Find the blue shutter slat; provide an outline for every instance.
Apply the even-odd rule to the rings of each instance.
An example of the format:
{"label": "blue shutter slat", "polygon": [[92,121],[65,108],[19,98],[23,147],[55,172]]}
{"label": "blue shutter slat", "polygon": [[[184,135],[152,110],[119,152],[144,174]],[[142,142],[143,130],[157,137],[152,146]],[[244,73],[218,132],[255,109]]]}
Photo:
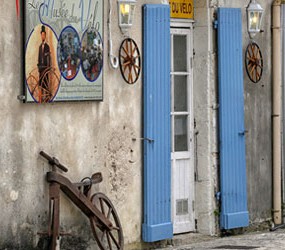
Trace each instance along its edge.
{"label": "blue shutter slat", "polygon": [[143,21],[144,25],[143,34],[143,56],[144,60],[143,64],[144,84],[144,137],[153,139],[153,142],[145,140],[144,143],[144,220],[142,228],[143,239],[146,243],[169,238],[172,238],[173,234],[171,218],[171,169],[170,146],[171,135],[170,126],[170,11],[168,5],[152,5],[148,4],[143,6]]}
{"label": "blue shutter slat", "polygon": [[249,216],[247,208],[247,195],[245,146],[244,127],[244,108],[243,89],[242,36],[241,9],[218,8],[218,54],[219,96],[220,110],[219,114],[220,130],[220,155],[221,209],[221,223],[220,225],[222,229],[229,229],[249,226]]}

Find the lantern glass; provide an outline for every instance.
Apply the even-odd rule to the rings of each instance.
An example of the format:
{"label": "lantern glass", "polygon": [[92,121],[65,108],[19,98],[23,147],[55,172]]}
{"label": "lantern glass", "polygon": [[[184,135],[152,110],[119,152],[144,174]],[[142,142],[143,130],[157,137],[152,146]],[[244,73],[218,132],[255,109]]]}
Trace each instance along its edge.
{"label": "lantern glass", "polygon": [[135,6],[136,1],[132,0],[119,0],[118,2],[119,20],[119,25],[122,31],[122,32],[126,32],[127,29],[132,26],[133,22],[133,18],[134,14]]}
{"label": "lantern glass", "polygon": [[248,7],[247,11],[248,13],[248,31],[251,38],[255,36],[257,32],[258,33],[259,33],[261,29],[261,23],[263,14],[263,10],[261,6],[254,0],[252,0]]}

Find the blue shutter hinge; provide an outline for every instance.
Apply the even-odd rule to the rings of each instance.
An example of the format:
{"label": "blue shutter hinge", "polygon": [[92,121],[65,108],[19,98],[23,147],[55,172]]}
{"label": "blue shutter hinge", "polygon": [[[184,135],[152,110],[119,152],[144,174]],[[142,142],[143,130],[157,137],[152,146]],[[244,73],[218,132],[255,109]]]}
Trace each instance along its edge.
{"label": "blue shutter hinge", "polygon": [[218,20],[215,20],[213,23],[214,29],[217,29],[218,27]]}
{"label": "blue shutter hinge", "polygon": [[219,201],[221,200],[221,192],[217,192],[215,195],[216,200]]}

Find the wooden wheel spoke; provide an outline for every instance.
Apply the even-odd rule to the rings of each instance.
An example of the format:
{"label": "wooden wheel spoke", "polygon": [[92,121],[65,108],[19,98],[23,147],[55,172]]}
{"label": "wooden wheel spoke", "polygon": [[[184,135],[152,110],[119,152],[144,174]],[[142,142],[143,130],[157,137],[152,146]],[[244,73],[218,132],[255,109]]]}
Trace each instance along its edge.
{"label": "wooden wheel spoke", "polygon": [[130,83],[132,83],[132,76],[130,66],[129,68],[128,81]]}
{"label": "wooden wheel spoke", "polygon": [[107,238],[110,250],[112,250],[112,245],[109,233],[107,233]]}
{"label": "wooden wheel spoke", "polygon": [[140,56],[141,55],[136,55],[138,56],[133,57],[133,60],[135,60],[139,58]]}
{"label": "wooden wheel spoke", "polygon": [[103,241],[106,234],[106,230],[103,230],[102,236],[101,237],[101,241]]}
{"label": "wooden wheel spoke", "polygon": [[251,70],[254,65],[253,63],[249,63],[247,66],[248,71],[252,71]]}
{"label": "wooden wheel spoke", "polygon": [[249,50],[248,52],[247,50],[246,55],[246,56],[248,59],[252,59],[252,57]]}
{"label": "wooden wheel spoke", "polygon": [[137,79],[138,77],[139,72],[138,71],[134,69],[134,71],[135,73]]}
{"label": "wooden wheel spoke", "polygon": [[257,67],[258,67],[262,70],[263,70],[263,66],[261,65],[257,65]]}
{"label": "wooden wheel spoke", "polygon": [[103,201],[102,199],[99,199],[100,201],[101,210],[104,215],[105,215],[105,211]]}
{"label": "wooden wheel spoke", "polygon": [[253,43],[251,45],[251,49],[252,55],[254,55],[255,47]]}
{"label": "wooden wheel spoke", "polygon": [[251,57],[248,55],[247,54],[247,59],[252,62],[255,62],[255,60]]}
{"label": "wooden wheel spoke", "polygon": [[123,46],[122,48],[123,50],[128,57],[129,53]]}
{"label": "wooden wheel spoke", "polygon": [[112,229],[119,231],[121,229],[119,227],[115,226],[113,226]]}
{"label": "wooden wheel spoke", "polygon": [[125,65],[123,70],[123,74],[125,74],[126,70],[128,67],[128,65]]}
{"label": "wooden wheel spoke", "polygon": [[256,65],[254,65],[251,70],[250,72],[252,75],[253,72],[256,67]]}
{"label": "wooden wheel spoke", "polygon": [[132,61],[126,61],[124,64],[123,62],[123,66],[129,65],[131,62]]}
{"label": "wooden wheel spoke", "polygon": [[112,212],[112,207],[109,207],[109,212],[108,210],[107,218],[109,219]]}
{"label": "wooden wheel spoke", "polygon": [[255,58],[259,58],[258,57],[260,54],[260,50],[261,49],[257,48],[257,52],[256,53]]}
{"label": "wooden wheel spoke", "polygon": [[132,55],[134,55],[134,54],[138,49],[138,47],[136,45],[132,51]]}
{"label": "wooden wheel spoke", "polygon": [[136,65],[133,66],[138,69],[139,70],[140,70],[140,66]]}
{"label": "wooden wheel spoke", "polygon": [[253,65],[253,63],[249,62],[248,61],[247,68],[249,68],[250,69]]}
{"label": "wooden wheel spoke", "polygon": [[126,41],[126,50],[124,51],[128,51],[125,53],[129,54],[128,41]]}
{"label": "wooden wheel spoke", "polygon": [[121,248],[120,245],[117,240],[113,235],[112,232],[109,232],[110,235],[113,241],[119,250]]}
{"label": "wooden wheel spoke", "polygon": [[135,72],[135,69],[132,65],[130,68],[131,78],[133,84],[134,82],[133,73],[131,72]]}
{"label": "wooden wheel spoke", "polygon": [[134,66],[133,69],[134,75],[135,73],[136,78],[138,78],[139,73],[139,69],[138,68]]}
{"label": "wooden wheel spoke", "polygon": [[130,39],[130,55],[133,56],[133,52],[131,51],[133,51],[132,46],[133,48],[132,44],[133,45]]}
{"label": "wooden wheel spoke", "polygon": [[259,79],[260,77],[260,75],[257,69],[256,72],[256,78]]}
{"label": "wooden wheel spoke", "polygon": [[120,58],[124,61],[128,58],[128,55],[125,56],[121,55],[120,54]]}
{"label": "wooden wheel spoke", "polygon": [[130,70],[130,80],[131,78],[130,83],[133,84],[134,83],[133,76],[132,72]]}

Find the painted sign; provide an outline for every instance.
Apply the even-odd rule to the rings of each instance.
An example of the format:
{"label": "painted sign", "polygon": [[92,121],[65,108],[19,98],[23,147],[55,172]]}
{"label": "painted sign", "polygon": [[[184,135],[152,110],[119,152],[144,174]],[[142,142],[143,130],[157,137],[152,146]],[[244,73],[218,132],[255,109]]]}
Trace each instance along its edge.
{"label": "painted sign", "polygon": [[24,2],[25,63],[25,102],[31,102],[42,103],[60,101],[103,100],[103,94],[103,0],[29,0]]}
{"label": "painted sign", "polygon": [[194,19],[194,9],[193,0],[169,0],[170,10],[170,14],[171,18],[177,18],[190,19]]}

